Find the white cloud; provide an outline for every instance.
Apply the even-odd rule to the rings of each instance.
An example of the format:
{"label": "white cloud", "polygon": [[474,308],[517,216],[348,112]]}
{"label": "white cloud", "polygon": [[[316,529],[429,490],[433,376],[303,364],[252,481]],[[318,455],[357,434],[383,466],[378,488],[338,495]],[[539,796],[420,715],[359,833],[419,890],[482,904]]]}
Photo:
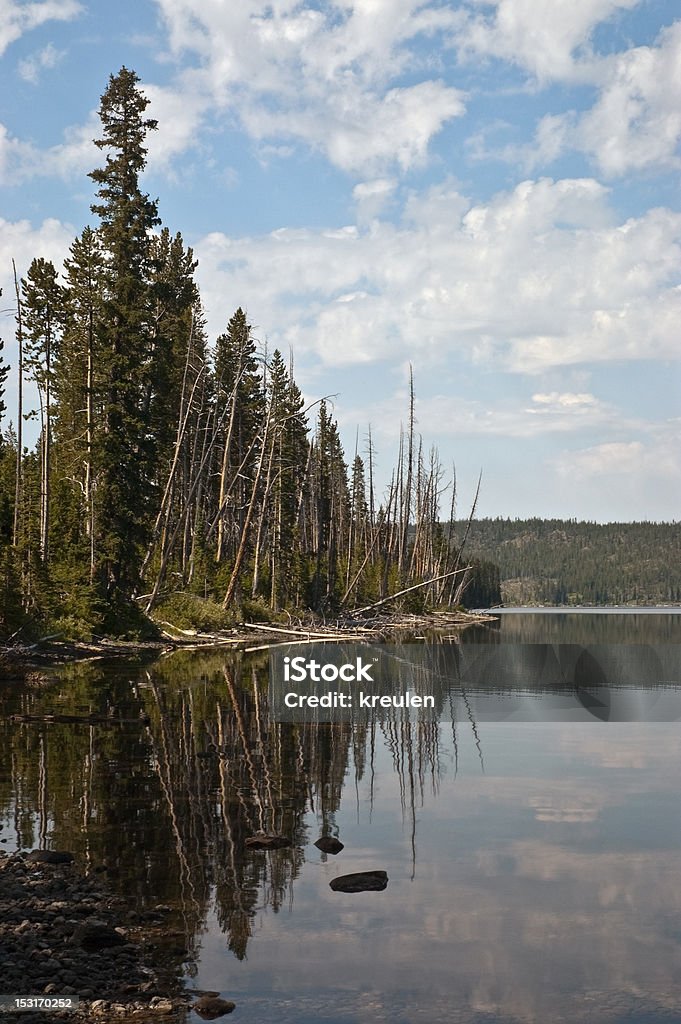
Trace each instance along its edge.
{"label": "white cloud", "polygon": [[[102,127],[96,110],[91,110],[84,123],[66,127],[62,142],[44,149],[10,135],[6,127],[0,123],[0,184],[17,184],[32,177],[55,176],[67,179],[77,174],[85,174],[100,164],[103,158],[101,153],[95,146],[93,140],[101,137]],[[196,136],[196,129],[208,105],[207,98],[191,88],[191,74],[186,74],[174,88],[142,84],[141,89],[150,101],[146,114],[159,121],[159,130],[149,133],[146,142],[148,149],[149,169],[173,175],[172,159],[192,147],[195,155],[201,155]],[[182,86],[185,80],[188,84],[186,90]]]}
{"label": "white cloud", "polygon": [[18,69],[20,77],[32,84],[37,84],[42,71],[54,68],[65,57],[65,51],[56,49],[52,43],[48,43],[44,48],[19,62]]}
{"label": "white cloud", "polygon": [[650,424],[637,436],[623,429],[618,438],[563,452],[546,464],[547,474],[554,472],[555,488],[558,504],[569,508],[577,495],[590,495],[590,500],[602,517],[604,508],[611,509],[609,517],[630,520],[679,520],[679,495],[681,491],[681,420]]}
{"label": "white cloud", "polygon": [[263,143],[290,137],[320,151],[335,165],[354,174],[379,174],[394,166],[404,171],[424,162],[431,140],[447,121],[464,114],[464,93],[430,77],[409,86],[397,85],[396,78],[407,69],[418,70],[419,62],[409,46],[415,39],[453,26],[459,19],[449,8],[416,0],[357,0],[352,4],[329,3],[324,11],[298,3],[265,4],[259,0],[243,0],[239,5],[197,5],[190,0],[157,0],[169,31],[170,48],[179,56],[191,51],[199,57],[200,67],[191,84],[201,102],[194,101],[196,126],[207,95],[221,118],[236,117],[251,137]]}
{"label": "white cloud", "polygon": [[611,178],[635,172],[668,167],[681,167],[679,144],[681,140],[681,20],[663,31],[654,45],[634,47],[612,56],[594,57],[590,63],[594,82],[598,87],[592,106],[580,115],[575,110],[541,116],[532,141],[496,147],[486,144],[491,129],[483,129],[469,137],[468,146],[474,160],[497,159],[522,166],[528,171],[547,166],[567,151],[574,150],[587,154],[604,176]]}
{"label": "white cloud", "polygon": [[0,304],[5,308],[14,304],[14,285],[12,275],[12,262],[14,258],[19,278],[24,277],[33,258],[42,257],[52,261],[59,269],[75,234],[74,228],[54,218],[45,219],[39,227],[34,227],[28,220],[10,221],[0,219],[0,287],[4,293]]}
{"label": "white cloud", "polygon": [[568,149],[575,145],[575,127],[578,119],[572,110],[566,113],[545,115],[539,120],[532,140],[528,142],[507,144],[502,146],[491,144],[488,140],[499,131],[506,130],[509,126],[504,123],[497,123],[483,127],[466,140],[466,145],[471,158],[476,161],[501,161],[520,167],[526,173],[532,173],[538,168],[549,166]]}
{"label": "white cloud", "polygon": [[[545,0],[469,0],[455,7],[429,0],[332,0],[321,9],[308,0],[268,4],[261,0],[240,0],[240,4],[197,4],[192,0],[156,0],[166,28],[169,48],[179,67],[172,84],[145,86],[161,129],[150,142],[151,165],[172,174],[172,162],[182,153],[201,144],[206,149],[215,128],[239,126],[258,145],[264,162],[275,153],[291,155],[299,143],[320,153],[335,166],[358,179],[381,178],[411,171],[426,163],[432,141],[446,124],[465,115],[468,94],[455,87],[453,49],[464,63],[492,58],[523,68],[536,88],[557,82],[593,86],[593,104],[584,111],[548,111],[539,118],[533,138],[492,149],[486,144],[491,126],[483,124],[469,137],[469,154],[475,159],[502,159],[534,174],[571,149],[587,154],[606,177],[679,163],[678,148],[681,128],[681,21],[664,30],[655,44],[608,55],[593,51],[593,29],[642,0],[574,0],[571,4]],[[9,25],[28,27],[50,17],[72,17],[80,10],[75,2],[19,4],[5,1]],[[20,62],[20,73],[30,82],[59,55],[50,47]],[[68,143],[61,147],[57,169],[76,164]],[[33,163],[41,174],[50,164],[50,155],[37,153]]]}
{"label": "white cloud", "polygon": [[27,32],[49,21],[58,21],[71,20],[81,13],[83,7],[75,0],[41,0],[41,2],[20,2],[20,0],[0,0],[0,56],[14,42]]}
{"label": "white cloud", "polygon": [[16,185],[30,178],[49,176],[55,176],[67,179],[73,175],[86,173],[101,162],[102,157],[92,140],[101,136],[101,126],[94,110],[85,123],[67,128],[64,133],[64,141],[46,149],[41,149],[33,144],[11,136],[4,125],[0,124],[0,185]]}
{"label": "white cloud", "polygon": [[[10,420],[16,424],[16,370],[17,360],[14,317],[16,306],[12,261],[15,261],[18,279],[25,277],[31,262],[35,258],[42,257],[53,262],[59,271],[75,234],[75,228],[54,218],[45,219],[37,228],[26,220],[12,222],[0,218],[0,288],[2,292],[0,299],[0,336],[4,342],[3,360],[10,365],[12,371],[8,379],[5,401],[7,407],[6,418],[2,425],[3,431]],[[29,408],[36,399],[31,385],[27,385],[27,391],[24,396],[25,408]],[[29,437],[35,427],[27,426],[28,444],[35,440]]]}
{"label": "white cloud", "polygon": [[493,57],[514,63],[530,73],[542,84],[555,81],[577,82],[594,80],[599,74],[599,62],[590,49],[591,35],[596,26],[620,11],[635,7],[641,0],[571,0],[567,2],[552,0],[487,0],[476,7],[492,8],[491,12],[470,14],[455,36],[454,41],[460,53],[471,58]]}
{"label": "white cloud", "polygon": [[38,150],[31,144],[11,136],[5,125],[0,124],[0,184],[9,184],[16,183],[24,177],[27,169],[38,164]]}
{"label": "white cloud", "polygon": [[602,444],[582,450],[569,456],[563,456],[560,465],[560,469],[564,475],[595,476],[601,476],[606,473],[611,474],[630,473],[639,468],[645,449],[643,443],[639,441],[615,442]]}
{"label": "white cloud", "polygon": [[532,401],[543,407],[557,407],[563,409],[575,409],[594,406],[596,402],[595,397],[589,393],[559,393],[555,391],[550,393],[537,393],[532,396]]}
{"label": "white cloud", "polygon": [[358,183],[353,190],[353,197],[357,203],[358,219],[363,221],[370,220],[379,214],[386,204],[394,194],[397,184],[395,179],[380,178]]}
{"label": "white cloud", "polygon": [[[254,310],[271,344],[316,356],[325,366],[347,366],[385,360],[458,360],[460,364],[538,374],[555,367],[641,359],[679,359],[678,325],[681,314],[681,214],[659,208],[622,224],[614,224],[606,189],[591,179],[563,180],[527,181],[483,204],[470,204],[451,182],[409,200],[400,225],[374,220],[363,231],[351,226],[340,231],[280,230],[261,237],[231,238],[216,232],[196,242],[202,288],[214,333],[223,328],[225,295],[233,295]],[[537,420],[543,403],[535,402]]]}
{"label": "white cloud", "polygon": [[609,518],[632,519],[679,520],[679,495],[681,491],[681,420],[649,426],[642,436],[633,436],[623,429],[621,436],[628,439],[606,440],[572,451],[567,451],[548,461],[546,466],[547,478],[553,480],[552,487],[558,507],[570,508],[577,496],[581,496],[580,505],[593,508],[590,514],[602,519],[604,510],[609,509]]}
{"label": "white cloud", "polygon": [[[415,405],[418,432],[425,438],[439,437],[523,439],[543,438],[550,434],[569,434],[584,431],[613,431],[634,426],[631,419],[615,408],[591,395],[557,394],[532,396],[532,406],[520,400],[498,399],[486,404],[462,393],[432,394],[423,400],[417,397]],[[348,428],[358,423],[376,423],[375,432],[388,439],[396,438],[409,401],[408,392],[402,387],[395,394],[365,406],[351,406],[346,399],[339,414],[339,422]]]}
{"label": "white cloud", "polygon": [[165,87],[143,83],[141,89],[150,102],[144,116],[158,120],[158,129],[148,135],[147,140],[149,168],[153,170],[171,172],[173,158],[191,148],[195,157],[200,151],[200,134],[197,130],[209,105],[209,100],[199,89],[195,89],[192,73],[188,72],[180,78],[175,86]]}
{"label": "white cloud", "polygon": [[667,424],[664,429],[658,429],[655,436],[644,441],[638,440],[607,442],[570,452],[563,453],[557,461],[557,468],[561,475],[581,480],[623,477],[637,480],[640,485],[641,479],[664,478],[665,482],[677,487],[681,482],[681,420]]}
{"label": "white cloud", "polygon": [[303,107],[299,103],[286,109],[271,109],[265,104],[247,100],[240,112],[242,122],[248,133],[257,140],[284,137],[299,139],[322,151],[335,166],[352,173],[374,173],[395,165],[403,171],[422,165],[425,160],[430,141],[446,121],[465,112],[461,91],[446,87],[442,82],[430,81],[407,88],[395,88],[379,94],[350,82],[342,91],[332,91],[319,103],[307,96]]}
{"label": "white cloud", "polygon": [[[418,0],[358,0],[351,6],[331,2],[324,12],[300,3],[267,4],[259,0],[243,0],[237,5],[196,5],[194,0],[157,0],[168,30],[169,47],[180,62],[190,54],[198,59],[195,67],[184,66],[170,86],[142,85],[151,102],[149,113],[159,120],[159,131],[149,139],[150,165],[171,173],[171,160],[189,149],[194,149],[217,128],[238,124],[261,147],[263,159],[285,152],[281,143],[301,143],[321,153],[334,165],[356,176],[384,176],[387,170],[406,172],[425,163],[431,141],[447,122],[465,113],[465,93],[430,76],[411,45],[419,38],[439,32],[458,20],[448,8]],[[80,168],[79,146],[68,140],[55,151],[33,151],[17,168],[20,175],[49,173],[47,168]],[[40,69],[57,56],[49,49],[22,62],[19,70],[27,80],[36,81]],[[396,80],[407,70],[424,79],[406,85]]]}
{"label": "white cloud", "polygon": [[575,130],[576,145],[593,156],[604,174],[611,176],[662,165],[681,166],[678,149],[681,138],[681,21],[661,33],[657,47],[634,47],[610,61],[607,77],[597,102],[580,120]]}

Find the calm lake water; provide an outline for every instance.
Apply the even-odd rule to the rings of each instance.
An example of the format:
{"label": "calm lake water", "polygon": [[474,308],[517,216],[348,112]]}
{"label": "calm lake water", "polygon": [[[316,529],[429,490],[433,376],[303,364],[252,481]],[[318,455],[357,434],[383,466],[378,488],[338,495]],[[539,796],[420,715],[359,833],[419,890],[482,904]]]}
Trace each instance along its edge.
{"label": "calm lake water", "polygon": [[[106,867],[111,885],[133,896],[141,910],[163,903],[173,908],[163,953],[195,988],[217,990],[237,1003],[233,1021],[302,1024],[580,1022],[648,1024],[681,1020],[681,723],[406,721],[398,710],[369,726],[293,724],[272,721],[267,707],[268,655],[180,652],[156,662],[100,661],[59,670],[52,685],[31,687],[0,681],[0,834],[4,850],[40,846],[72,850],[83,866]],[[681,642],[681,614],[503,612],[498,622],[463,632],[461,643],[674,644]],[[329,881],[339,874],[375,869],[388,871],[386,890],[355,895],[331,891]],[[50,712],[109,714],[107,726],[8,720],[9,714],[40,715]],[[243,840],[260,829],[282,833],[293,840],[293,848],[265,853],[246,850]],[[322,855],[312,844],[324,833],[339,835],[346,848],[336,857]]]}

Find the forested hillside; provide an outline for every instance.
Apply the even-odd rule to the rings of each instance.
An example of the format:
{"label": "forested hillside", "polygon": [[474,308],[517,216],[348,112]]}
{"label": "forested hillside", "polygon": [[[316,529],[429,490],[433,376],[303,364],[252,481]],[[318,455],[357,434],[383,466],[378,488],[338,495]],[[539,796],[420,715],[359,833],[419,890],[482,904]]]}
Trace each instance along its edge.
{"label": "forested hillside", "polygon": [[[256,340],[238,296],[229,297],[221,336],[209,339],[194,273],[198,263],[180,235],[161,225],[158,205],[142,188],[147,136],[157,123],[144,117],[147,103],[134,72],[124,68],[111,78],[100,105],[102,161],[91,173],[94,221],[74,239],[62,274],[38,252],[28,268],[15,267],[15,293],[2,301],[15,304],[16,328],[11,360],[18,380],[18,409],[7,410],[7,347],[0,362],[0,637],[44,629],[77,636],[96,632],[140,634],[154,610],[180,624],[221,625],[229,615],[266,615],[290,608],[332,615],[431,580],[403,598],[406,607],[459,602],[464,574],[452,531],[440,526],[444,471],[435,452],[428,453],[414,434],[413,398],[388,494],[376,495],[370,431],[365,451],[347,461],[331,411],[322,399],[305,408],[289,353],[267,352]],[[25,423],[37,419],[38,440],[33,448],[24,443],[37,432]],[[39,402],[34,412],[26,402],[37,391]]]}
{"label": "forested hillside", "polygon": [[[497,518],[472,521],[468,541],[470,553],[495,562],[499,566],[503,603],[509,605],[539,604],[558,605],[578,604],[601,605],[621,604],[642,605],[681,603],[681,523],[663,524],[646,522],[601,524],[571,520],[516,520]],[[457,532],[462,532],[466,524],[457,524]]]}

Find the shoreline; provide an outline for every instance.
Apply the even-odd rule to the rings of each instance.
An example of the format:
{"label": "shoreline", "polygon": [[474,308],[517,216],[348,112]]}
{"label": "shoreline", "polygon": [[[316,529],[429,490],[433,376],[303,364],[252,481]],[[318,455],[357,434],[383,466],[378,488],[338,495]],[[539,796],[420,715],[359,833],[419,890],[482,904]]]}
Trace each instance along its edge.
{"label": "shoreline", "polygon": [[[162,905],[149,912],[139,912],[122,896],[109,891],[97,869],[84,873],[74,862],[71,854],[48,851],[26,851],[9,854],[0,851],[0,948],[3,952],[3,991],[41,998],[79,998],[78,1008],[50,1011],[49,1019],[73,1022],[96,1019],[163,1020],[173,1024],[185,1022],[192,995],[184,989],[179,972],[163,966],[159,951],[171,909]],[[44,1012],[28,1010],[16,1015],[26,1024],[38,1024],[46,1019]]]}
{"label": "shoreline", "polygon": [[492,613],[472,613],[456,611],[421,614],[399,614],[345,622],[297,624],[287,627],[280,623],[243,623],[230,629],[214,632],[181,629],[169,623],[163,623],[159,639],[127,641],[99,636],[88,641],[61,641],[54,637],[47,637],[30,644],[0,644],[0,670],[16,670],[17,676],[28,670],[79,662],[121,657],[159,657],[180,650],[197,650],[223,648],[248,653],[284,644],[298,643],[355,642],[393,642],[399,636],[419,634],[447,629],[462,630],[472,625],[487,624],[495,618]]}

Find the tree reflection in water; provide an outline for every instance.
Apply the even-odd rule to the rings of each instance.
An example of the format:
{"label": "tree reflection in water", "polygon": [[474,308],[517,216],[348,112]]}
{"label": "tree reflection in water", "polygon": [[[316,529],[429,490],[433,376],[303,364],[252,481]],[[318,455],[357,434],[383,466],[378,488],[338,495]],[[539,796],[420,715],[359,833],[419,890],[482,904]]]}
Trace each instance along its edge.
{"label": "tree reflection in water", "polygon": [[[164,902],[174,909],[183,932],[190,972],[209,913],[214,912],[234,956],[244,959],[259,913],[291,905],[307,847],[321,835],[337,834],[336,817],[351,767],[358,799],[359,783],[368,777],[370,803],[373,808],[376,751],[379,745],[388,745],[398,783],[402,812],[411,832],[412,878],[416,871],[416,813],[427,791],[437,792],[440,778],[439,720],[411,721],[401,708],[382,712],[365,723],[282,723],[273,720],[268,709],[267,658],[179,652],[145,668],[117,662],[63,668],[50,686],[0,691],[0,810],[19,848],[48,847],[72,850],[85,869],[105,869],[113,885],[132,896],[142,910]],[[282,834],[291,840],[290,848],[262,852],[246,849],[245,838],[260,831]],[[100,724],[9,720],[12,713],[39,718],[55,711],[83,716],[95,713],[107,719]],[[310,834],[309,813],[315,816],[315,834]],[[446,699],[444,689],[438,698],[441,711]]]}

